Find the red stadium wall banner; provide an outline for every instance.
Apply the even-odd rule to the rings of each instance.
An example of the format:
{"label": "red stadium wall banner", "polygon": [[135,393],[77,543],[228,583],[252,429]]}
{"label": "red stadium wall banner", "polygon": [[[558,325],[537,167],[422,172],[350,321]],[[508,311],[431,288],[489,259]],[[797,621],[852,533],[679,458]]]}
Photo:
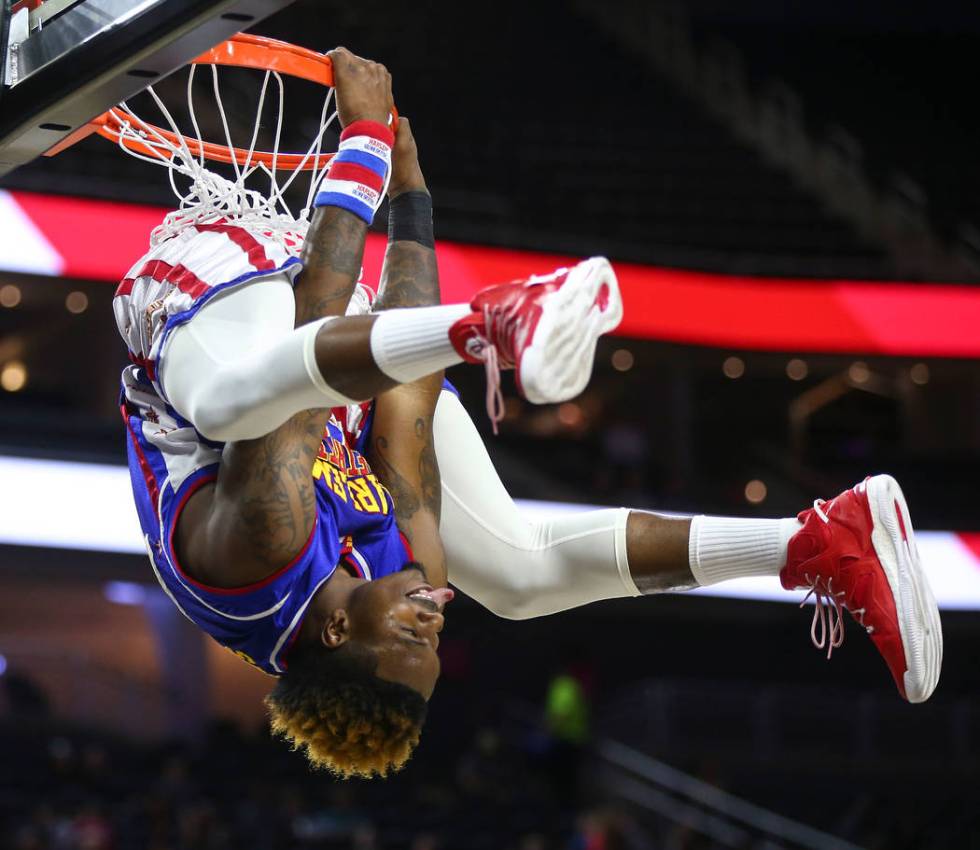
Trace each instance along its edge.
{"label": "red stadium wall banner", "polygon": [[[737,349],[797,352],[855,353],[905,356],[980,357],[980,288],[945,284],[758,278],[697,272],[614,262],[625,301],[625,319],[616,333],[620,336]],[[21,192],[0,192],[0,269],[113,282],[121,279],[147,248],[148,235],[168,210],[163,208]],[[480,287],[550,270],[577,260],[573,257],[439,241],[438,250],[444,301],[466,301]],[[364,263],[366,283],[377,282],[384,250],[384,236],[370,234]]]}

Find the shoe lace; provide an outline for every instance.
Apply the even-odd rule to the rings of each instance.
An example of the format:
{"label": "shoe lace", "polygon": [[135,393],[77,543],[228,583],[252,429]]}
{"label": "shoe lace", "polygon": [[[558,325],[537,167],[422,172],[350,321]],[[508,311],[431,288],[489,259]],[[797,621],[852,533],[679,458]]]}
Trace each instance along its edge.
{"label": "shoe lace", "polygon": [[498,434],[498,426],[505,416],[506,410],[501,385],[500,373],[502,361],[507,360],[506,365],[513,365],[511,357],[502,357],[499,345],[501,341],[505,343],[505,356],[507,347],[513,348],[512,339],[516,326],[509,318],[505,311],[494,310],[486,305],[483,310],[486,335],[476,332],[471,338],[470,354],[484,363],[486,378],[486,410],[491,422],[494,435]]}
{"label": "shoe lace", "polygon": [[812,580],[808,574],[804,576],[810,587],[800,606],[804,606],[811,596],[815,596],[815,609],[811,627],[811,640],[817,649],[827,649],[827,659],[831,658],[833,650],[840,647],[844,641],[843,610],[848,610],[857,623],[864,628],[868,635],[873,635],[875,626],[865,624],[864,619],[866,612],[866,607],[854,609],[849,608],[846,603],[841,601],[841,597],[845,597],[845,591],[834,592],[832,588],[833,577],[825,581],[820,576]]}
{"label": "shoe lace", "polygon": [[498,435],[498,424],[505,416],[505,405],[501,385],[499,355],[496,345],[485,336],[477,332],[473,334],[467,344],[470,355],[484,363],[486,380],[486,397],[485,401],[487,413],[492,425],[494,435]]}
{"label": "shoe lace", "polygon": [[813,504],[813,509],[819,517],[825,524],[829,524],[830,520],[826,513],[831,509],[829,507],[826,512],[822,508],[822,506],[827,503],[826,500],[820,499],[816,499]]}
{"label": "shoe lace", "polygon": [[[845,607],[840,598],[845,595],[843,591],[834,592],[832,588],[833,578],[826,580],[818,576],[812,580],[808,574],[804,577],[811,586],[799,607],[804,607],[811,596],[815,596],[815,607],[813,619],[811,623],[811,640],[817,649],[827,649],[827,659],[831,658],[833,650],[840,647],[844,641],[843,611]],[[864,609],[860,609],[863,618]]]}
{"label": "shoe lace", "polygon": [[494,435],[498,435],[498,424],[505,416],[505,406],[501,388],[500,371],[497,348],[493,343],[488,343],[481,353],[481,358],[484,362],[486,378],[486,409],[491,422]]}
{"label": "shoe lace", "polygon": [[[808,574],[804,574],[804,578],[810,589],[801,603],[801,608],[811,597],[815,595],[815,609],[811,627],[811,640],[817,649],[827,649],[827,659],[831,658],[833,650],[840,647],[844,642],[843,610],[848,610],[854,619],[871,635],[875,630],[874,626],[865,624],[866,607],[852,608],[847,605],[845,591],[833,591],[832,586],[833,578],[825,580],[818,576],[812,579]],[[818,499],[813,502],[813,510],[824,523],[830,524],[828,514],[834,503],[830,502],[825,511],[823,506],[828,504],[826,500]]]}

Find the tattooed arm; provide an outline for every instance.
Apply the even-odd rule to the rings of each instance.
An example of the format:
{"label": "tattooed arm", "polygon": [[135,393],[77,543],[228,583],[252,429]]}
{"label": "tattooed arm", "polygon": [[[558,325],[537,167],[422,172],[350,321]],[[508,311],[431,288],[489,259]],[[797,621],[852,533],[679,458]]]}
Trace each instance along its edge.
{"label": "tattooed arm", "polygon": [[[401,240],[389,240],[374,310],[435,305],[440,303],[439,282],[435,251],[415,241]],[[409,120],[401,116],[393,154],[393,171],[389,194],[391,200],[409,192],[429,193],[418,162],[417,146],[411,131]]]}
{"label": "tattooed arm", "polygon": [[[363,220],[336,207],[323,207],[316,210],[302,252],[303,268],[295,287],[297,327],[323,317],[344,315],[354,290],[359,273],[366,228]],[[359,242],[361,250],[352,250]]]}
{"label": "tattooed arm", "polygon": [[[441,485],[433,438],[433,419],[435,406],[441,391],[443,376],[441,372],[419,381],[392,389],[377,396],[368,459],[379,478],[392,494],[399,527],[411,543],[415,557],[425,566],[428,579],[435,587],[447,584],[445,559],[439,531]],[[440,300],[438,272],[434,250],[413,241],[393,240],[388,243],[376,310],[437,304]],[[418,163],[416,146],[407,118],[401,117],[393,156],[393,177],[389,193],[392,198],[409,191],[427,191]]]}
{"label": "tattooed arm", "polygon": [[[439,372],[418,381],[400,386],[378,395],[375,404],[368,459],[379,478],[393,496],[398,526],[410,541],[416,559],[425,566],[428,579],[435,586],[445,586],[447,582],[446,564],[439,529],[441,505],[441,483],[434,445],[433,426],[435,407],[442,389],[443,373]],[[386,281],[405,276],[419,287],[435,293],[438,303],[438,276],[433,252],[414,243],[397,242],[390,244],[386,258]]]}
{"label": "tattooed arm", "polygon": [[441,390],[441,377],[403,386],[382,394],[376,400],[368,458],[374,471],[393,497],[396,517],[399,527],[411,544],[415,558],[425,566],[428,579],[435,586],[445,586],[447,582],[446,563],[439,531],[441,487],[432,434],[435,405]]}

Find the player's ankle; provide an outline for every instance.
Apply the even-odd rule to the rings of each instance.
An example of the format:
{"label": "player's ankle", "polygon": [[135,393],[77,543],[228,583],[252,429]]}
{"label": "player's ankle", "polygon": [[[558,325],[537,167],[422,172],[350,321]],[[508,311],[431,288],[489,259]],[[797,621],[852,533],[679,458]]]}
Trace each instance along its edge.
{"label": "player's ankle", "polygon": [[465,362],[475,364],[485,362],[482,354],[488,343],[484,315],[479,312],[472,312],[457,320],[449,330],[449,338],[455,350]]}
{"label": "player's ankle", "polygon": [[756,519],[698,516],[692,520],[689,542],[689,563],[691,571],[700,586],[705,586],[737,578],[765,576],[777,576],[786,562],[788,541],[802,526],[795,518],[781,519]]}
{"label": "player's ankle", "polygon": [[436,306],[385,311],[381,312],[372,326],[370,343],[373,358],[380,371],[398,383],[409,383],[458,363],[461,357],[450,338],[450,331],[461,318],[467,315],[469,308],[465,305],[440,305]]}

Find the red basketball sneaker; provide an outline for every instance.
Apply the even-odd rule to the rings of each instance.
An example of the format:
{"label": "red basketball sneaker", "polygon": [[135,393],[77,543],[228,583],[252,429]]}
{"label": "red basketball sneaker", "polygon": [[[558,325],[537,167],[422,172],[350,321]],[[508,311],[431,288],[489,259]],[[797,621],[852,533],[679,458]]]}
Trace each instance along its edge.
{"label": "red basketball sneaker", "polygon": [[921,563],[906,502],[898,483],[887,474],[870,477],[828,502],[817,500],[813,508],[800,513],[798,519],[805,525],[789,541],[787,563],[779,575],[785,589],[805,588],[816,595],[817,605],[810,634],[817,648],[827,648],[828,655],[843,642],[844,632],[841,609],[845,607],[866,630],[886,662],[902,696],[913,703],[926,701],[935,689],[941,670],[943,643],[938,609]]}
{"label": "red basketball sneaker", "polygon": [[564,401],[583,391],[590,378],[597,338],[614,329],[622,319],[622,304],[615,274],[606,258],[593,257],[569,269],[562,268],[548,275],[536,276],[486,289],[477,294],[470,305],[475,312],[455,323],[450,332],[450,339],[461,356],[470,363],[484,362],[487,370],[489,414],[495,425],[503,416],[503,403],[499,388],[499,368],[515,368],[518,387],[524,397],[536,404]]}

